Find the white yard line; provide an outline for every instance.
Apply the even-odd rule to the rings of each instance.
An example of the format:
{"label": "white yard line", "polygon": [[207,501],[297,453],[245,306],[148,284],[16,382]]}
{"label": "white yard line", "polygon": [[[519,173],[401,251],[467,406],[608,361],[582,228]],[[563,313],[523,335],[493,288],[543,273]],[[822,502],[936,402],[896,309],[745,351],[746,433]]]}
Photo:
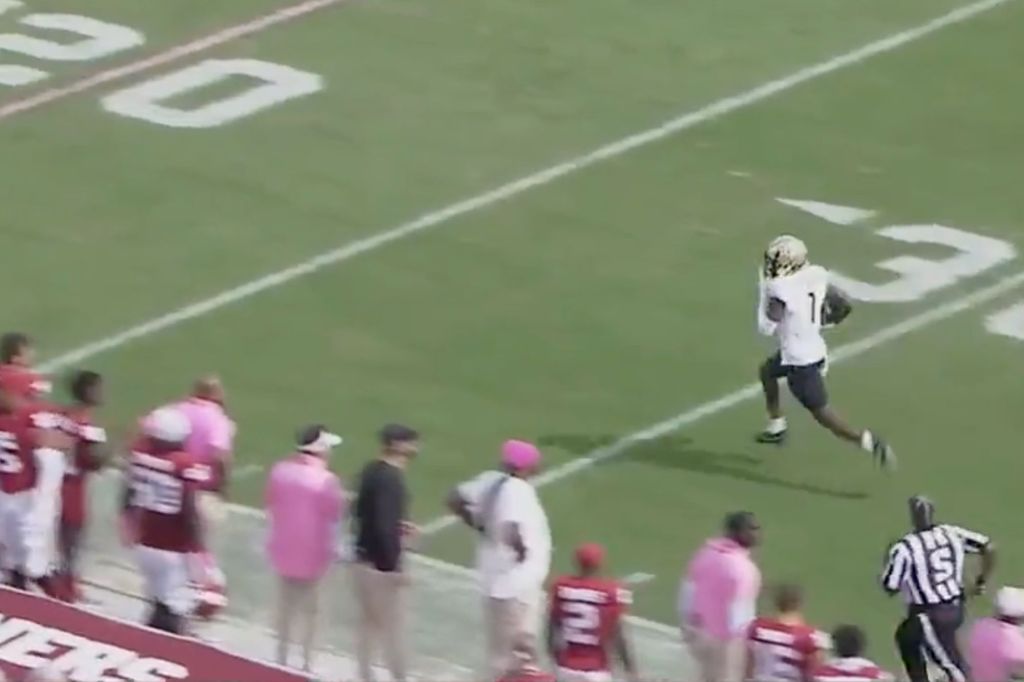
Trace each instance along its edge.
{"label": "white yard line", "polygon": [[[803,68],[788,75],[681,115],[662,124],[608,144],[583,155],[525,176],[489,191],[425,214],[406,223],[319,254],[303,262],[255,279],[82,346],[50,360],[42,366],[45,371],[59,369],[148,336],[353,258],[516,196],[531,189],[543,186],[602,161],[620,156],[641,147],[755,104],[805,83],[895,49],[1007,3],[1012,0],[982,0],[959,8],[918,26],[888,36],[851,51]],[[0,119],[17,112],[125,75],[115,69],[77,83],[0,108]],[[209,47],[198,42],[179,48],[146,61],[160,63],[179,57],[182,50],[195,51]],[[314,0],[294,7],[286,19],[341,0]],[[234,28],[230,38],[206,38],[216,44],[260,28]],[[153,65],[121,67],[133,73]],[[261,29],[268,22],[285,20],[259,19]]]}
{"label": "white yard line", "polygon": [[[621,438],[608,446],[596,449],[585,455],[549,469],[533,480],[537,487],[543,487],[579,473],[595,465],[620,456],[639,443],[665,436],[729,409],[761,394],[760,383],[751,383],[736,390]],[[841,363],[959,313],[976,307],[994,299],[1024,284],[1024,271],[999,280],[994,284],[913,316],[858,340],[839,346],[832,354],[830,364]],[[449,514],[432,520],[423,526],[422,533],[428,536],[439,532],[457,523],[457,519]]]}
{"label": "white yard line", "polygon": [[165,51],[143,59],[86,76],[67,85],[50,88],[29,96],[0,106],[0,121],[13,116],[98,87],[220,46],[228,42],[249,36],[275,26],[307,15],[324,8],[342,3],[346,0],[304,0],[240,24],[233,25],[187,43],[170,48]]}

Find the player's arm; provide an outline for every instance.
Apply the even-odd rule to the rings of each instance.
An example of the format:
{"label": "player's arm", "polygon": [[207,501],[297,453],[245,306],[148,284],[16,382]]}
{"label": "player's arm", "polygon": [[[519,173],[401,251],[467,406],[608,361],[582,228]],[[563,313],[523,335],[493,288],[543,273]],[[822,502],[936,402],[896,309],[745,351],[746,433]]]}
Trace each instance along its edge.
{"label": "player's arm", "polygon": [[446,505],[450,512],[471,528],[478,529],[470,509],[470,503],[463,495],[459,488],[455,486],[448,494],[446,500]]}
{"label": "player's arm", "polygon": [[71,447],[71,439],[62,427],[64,423],[61,416],[51,412],[39,412],[31,415],[30,435],[33,446],[33,454],[39,473],[39,479],[37,485],[37,499],[42,500],[56,499],[65,471],[66,451]]}
{"label": "player's arm", "polygon": [[506,544],[515,552],[519,562],[523,562],[527,554],[527,549],[522,534],[519,523],[513,521],[509,521],[504,525],[502,535]]}
{"label": "player's arm", "polygon": [[951,528],[960,538],[963,543],[966,552],[979,555],[981,564],[979,573],[974,584],[974,590],[977,595],[983,593],[996,567],[997,558],[995,545],[989,537],[983,534],[960,527],[955,526]]}
{"label": "player's arm", "polygon": [[901,542],[896,542],[891,547],[888,553],[888,557],[881,578],[881,584],[886,593],[891,596],[896,594],[901,590],[911,563],[911,558],[908,548]]}
{"label": "player's arm", "polygon": [[756,313],[756,319],[758,332],[765,336],[774,336],[778,324],[770,320],[767,316],[767,282],[765,279],[763,269],[758,268],[758,299]]}
{"label": "player's arm", "polygon": [[828,649],[830,645],[826,635],[816,632],[808,636],[804,648],[803,666],[801,670],[801,674],[802,682],[814,682],[815,675],[821,666],[822,662],[821,653]]}
{"label": "player's arm", "polygon": [[557,655],[560,648],[559,631],[560,633],[560,622],[559,615],[554,596],[557,586],[552,586],[552,595],[549,607],[549,612],[546,624],[545,640],[548,654],[552,660],[557,660]]}
{"label": "player's arm", "polygon": [[823,324],[827,326],[834,326],[840,324],[849,316],[853,309],[853,305],[849,296],[839,288],[832,284],[828,284],[826,290],[824,312],[822,318]]}
{"label": "player's arm", "polygon": [[767,301],[766,314],[769,320],[775,323],[781,322],[785,316],[786,306],[785,302],[776,297],[769,297]]}
{"label": "player's arm", "polygon": [[182,515],[185,532],[194,551],[202,551],[205,546],[204,541],[203,528],[197,501],[197,486],[191,482],[187,482],[182,492]]}
{"label": "player's arm", "polygon": [[635,661],[630,643],[626,635],[622,620],[620,618],[616,625],[614,637],[614,646],[628,680],[637,680],[638,678]]}
{"label": "player's arm", "polygon": [[112,456],[105,430],[97,426],[88,425],[81,427],[79,434],[80,444],[76,457],[76,464],[81,469],[89,471],[97,471],[107,464]]}
{"label": "player's arm", "polygon": [[742,652],[743,679],[749,682],[757,682],[754,680],[755,670],[755,635],[757,624],[756,622],[749,625],[745,632],[742,644]]}

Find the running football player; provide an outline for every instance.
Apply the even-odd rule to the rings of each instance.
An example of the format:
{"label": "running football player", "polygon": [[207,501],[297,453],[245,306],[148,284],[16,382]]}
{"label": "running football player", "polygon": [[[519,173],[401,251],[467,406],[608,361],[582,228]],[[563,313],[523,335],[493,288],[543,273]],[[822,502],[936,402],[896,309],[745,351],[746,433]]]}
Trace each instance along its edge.
{"label": "running football player", "polygon": [[772,241],[766,250],[759,280],[758,329],[763,334],[777,339],[780,348],[761,365],[759,373],[769,419],[767,427],[756,439],[763,443],[783,443],[787,434],[787,421],[781,410],[779,380],[785,378],[794,397],[809,411],[816,421],[841,439],[854,444],[873,455],[877,463],[886,469],[894,468],[896,463],[894,452],[887,442],[870,429],[854,429],[831,407],[824,381],[828,359],[827,345],[822,335],[822,328],[839,324],[850,314],[852,306],[846,296],[829,283],[827,270],[808,261],[807,246],[795,236],[783,235]]}
{"label": "running football player", "polygon": [[633,656],[623,628],[623,618],[631,601],[631,595],[618,581],[600,576],[605,550],[598,544],[584,544],[575,551],[577,574],[557,578],[550,589],[550,607],[548,633],[549,653],[558,666],[557,675],[559,682],[612,682],[612,654],[619,659],[628,679],[637,679]]}

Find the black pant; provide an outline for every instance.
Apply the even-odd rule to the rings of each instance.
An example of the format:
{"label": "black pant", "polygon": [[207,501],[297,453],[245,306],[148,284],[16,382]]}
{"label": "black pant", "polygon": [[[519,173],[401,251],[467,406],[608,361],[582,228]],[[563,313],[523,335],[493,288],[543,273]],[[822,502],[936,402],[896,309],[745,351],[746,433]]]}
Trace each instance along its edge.
{"label": "black pant", "polygon": [[964,605],[958,601],[950,603],[927,607],[912,607],[907,616],[899,625],[895,634],[896,642],[910,682],[930,682],[926,667],[926,657],[941,669],[950,682],[965,682],[971,677],[957,642],[957,632],[964,620]]}

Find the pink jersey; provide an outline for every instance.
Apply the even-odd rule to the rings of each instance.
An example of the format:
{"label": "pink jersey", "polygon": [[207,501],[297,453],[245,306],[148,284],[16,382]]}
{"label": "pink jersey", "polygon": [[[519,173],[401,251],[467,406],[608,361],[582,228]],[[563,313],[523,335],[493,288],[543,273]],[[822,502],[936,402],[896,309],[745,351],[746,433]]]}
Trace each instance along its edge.
{"label": "pink jersey", "polygon": [[184,414],[191,424],[191,432],[185,443],[184,450],[211,468],[211,479],[200,486],[202,490],[220,491],[224,488],[227,463],[226,458],[230,457],[232,451],[235,432],[235,424],[227,415],[220,403],[193,396],[173,406]]}

